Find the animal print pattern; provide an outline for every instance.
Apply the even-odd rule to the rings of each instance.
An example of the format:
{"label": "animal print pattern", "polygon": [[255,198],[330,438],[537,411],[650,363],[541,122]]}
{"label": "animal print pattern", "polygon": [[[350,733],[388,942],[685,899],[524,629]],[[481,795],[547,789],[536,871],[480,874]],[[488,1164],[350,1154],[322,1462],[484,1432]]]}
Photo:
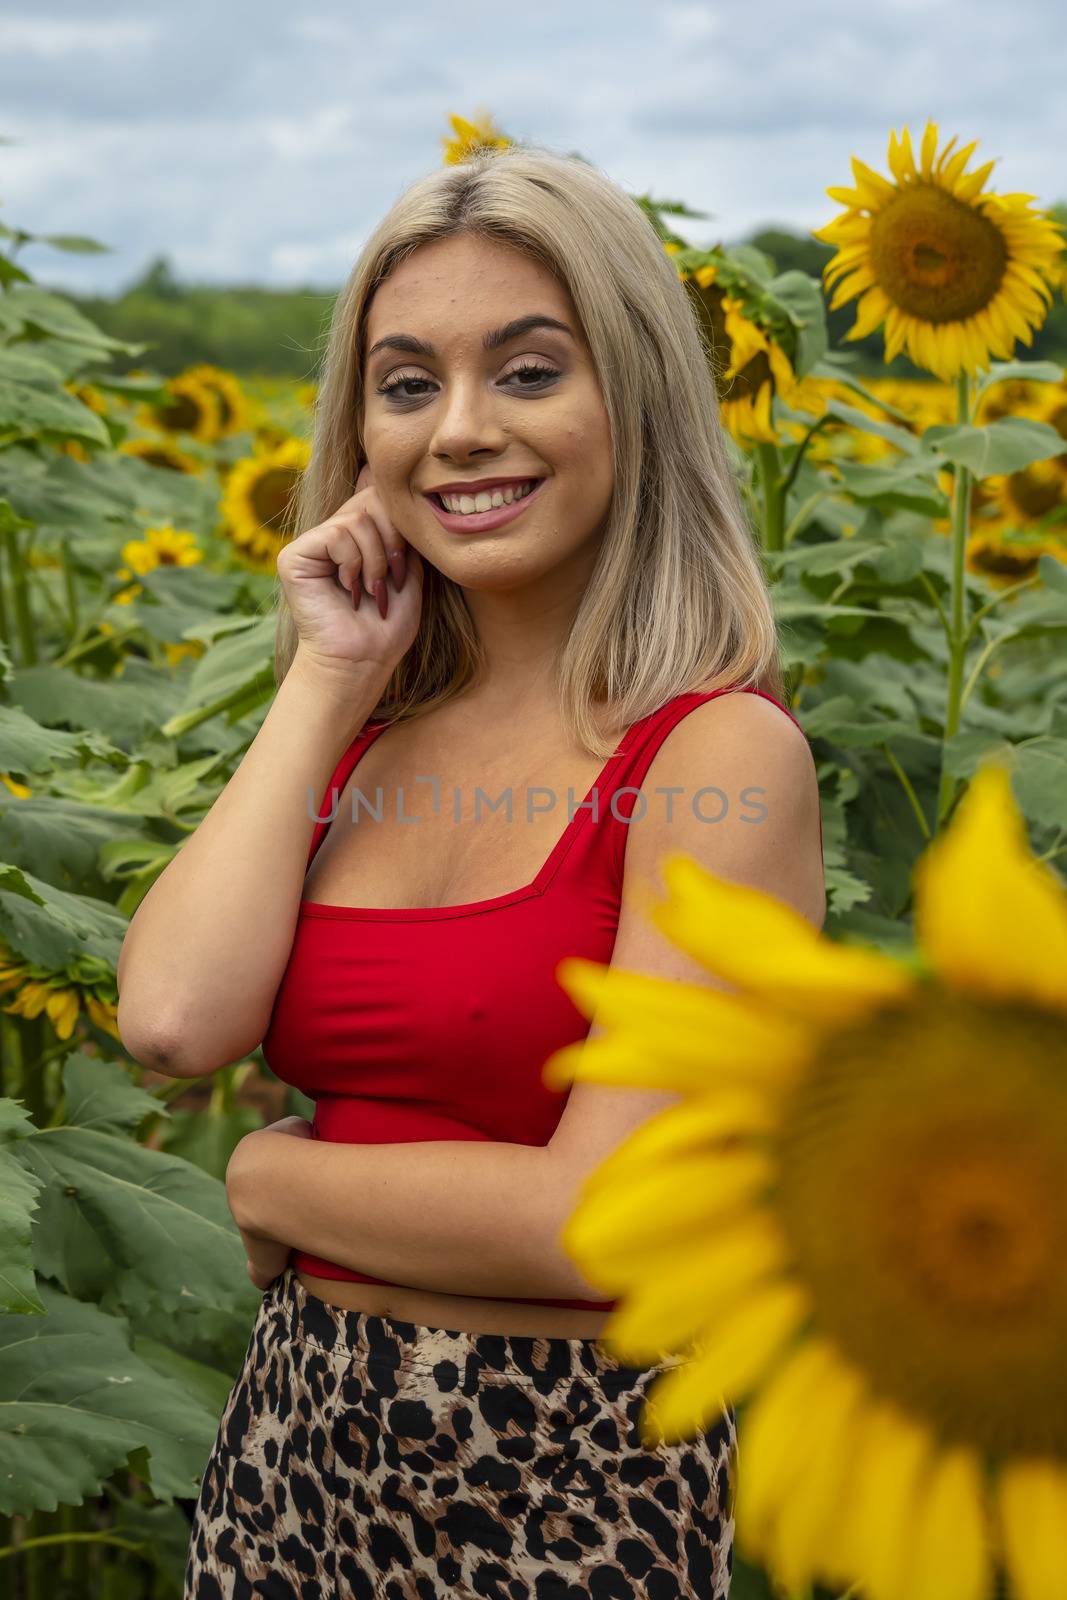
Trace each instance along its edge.
{"label": "animal print pattern", "polygon": [[637,1600],[720,1600],[728,1594],[732,1567],[736,1425],[728,1408],[704,1435],[648,1449],[640,1441],[637,1418],[656,1377],[683,1358],[677,1355],[649,1368],[624,1367],[590,1339],[505,1336],[449,1331],[336,1307],[308,1294],[290,1265],[265,1293],[204,1474],[190,1539],[183,1600],[428,1600],[447,1594],[461,1600]]}

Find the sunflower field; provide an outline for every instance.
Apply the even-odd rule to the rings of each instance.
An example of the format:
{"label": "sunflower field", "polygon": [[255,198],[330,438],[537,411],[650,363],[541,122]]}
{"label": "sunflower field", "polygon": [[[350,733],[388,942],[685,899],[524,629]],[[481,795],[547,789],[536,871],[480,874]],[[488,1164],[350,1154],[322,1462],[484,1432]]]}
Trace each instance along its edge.
{"label": "sunflower field", "polygon": [[[1067,887],[1067,373],[1024,353],[1067,283],[1067,239],[1032,195],[996,192],[992,171],[929,124],[917,144],[891,133],[884,173],[853,159],[853,186],[826,189],[839,211],[815,236],[836,247],[821,283],[749,246],[693,248],[673,230],[686,207],[634,196],[674,263],[705,335],[731,455],[776,604],[790,706],[811,742],[820,781],[828,910],[821,933],[780,903],[668,857],[655,923],[732,992],[567,963],[563,987],[604,1034],[546,1062],[546,1082],[597,1081],[674,1089],[683,1101],[634,1133],[590,1178],[565,1240],[585,1275],[621,1300],[604,1343],[626,1362],[690,1352],[652,1391],[643,1424],[648,1443],[692,1434],[728,1401],[740,1423],[733,1594],[739,1600],[1053,1600],[1067,1591]],[[273,699],[277,553],[291,536],[292,493],[310,457],[316,385],[246,381],[204,364],[163,376],[146,349],[113,339],[18,262],[29,233],[3,225],[0,242],[0,1600],[174,1600],[181,1592],[192,1504],[258,1305],[222,1183],[230,1153],[248,1130],[311,1105],[273,1080],[259,1053],[200,1082],[162,1078],[130,1058],[117,1031],[116,962],[130,916],[239,766]],[[824,292],[856,308],[852,339],[882,331],[886,363],[904,351],[926,380],[857,375],[855,354],[827,342]],[[452,118],[444,162],[509,142],[488,118]],[[93,241],[63,237],[34,242],[88,251]]]}

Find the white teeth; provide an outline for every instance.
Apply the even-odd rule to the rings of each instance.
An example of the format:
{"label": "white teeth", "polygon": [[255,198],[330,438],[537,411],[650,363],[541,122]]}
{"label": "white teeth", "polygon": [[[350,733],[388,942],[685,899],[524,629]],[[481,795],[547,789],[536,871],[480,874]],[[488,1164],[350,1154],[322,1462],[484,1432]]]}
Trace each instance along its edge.
{"label": "white teeth", "polygon": [[502,490],[483,491],[473,497],[465,494],[441,494],[440,498],[446,509],[453,514],[468,514],[478,512],[483,512],[509,504],[528,495],[536,485],[537,480],[531,480],[525,484],[514,488],[510,486]]}

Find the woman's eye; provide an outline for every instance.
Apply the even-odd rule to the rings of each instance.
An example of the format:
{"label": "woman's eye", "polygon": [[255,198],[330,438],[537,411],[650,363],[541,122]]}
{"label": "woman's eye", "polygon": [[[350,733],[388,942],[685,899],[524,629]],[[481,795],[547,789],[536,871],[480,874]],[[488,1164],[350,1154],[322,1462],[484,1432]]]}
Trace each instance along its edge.
{"label": "woman's eye", "polygon": [[[537,363],[530,363],[514,369],[505,376],[504,382],[509,383],[513,379],[529,380],[518,383],[516,387],[529,389],[540,387],[560,376],[558,369]],[[420,394],[411,392],[411,385],[429,386],[431,381],[420,377],[398,375],[390,383],[380,386],[376,392],[386,398],[395,396],[400,400],[420,398]]]}

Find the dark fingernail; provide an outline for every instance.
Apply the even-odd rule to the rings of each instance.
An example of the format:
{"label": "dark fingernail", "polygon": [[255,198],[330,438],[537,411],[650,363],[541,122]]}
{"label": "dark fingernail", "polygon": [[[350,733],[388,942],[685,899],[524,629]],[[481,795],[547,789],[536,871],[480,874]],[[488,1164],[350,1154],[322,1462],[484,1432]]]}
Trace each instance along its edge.
{"label": "dark fingernail", "polygon": [[395,586],[398,591],[402,590],[406,574],[406,559],[403,549],[389,554],[388,563]]}
{"label": "dark fingernail", "polygon": [[373,583],[373,590],[381,617],[385,620],[387,613],[387,596],[385,580],[380,578]]}

